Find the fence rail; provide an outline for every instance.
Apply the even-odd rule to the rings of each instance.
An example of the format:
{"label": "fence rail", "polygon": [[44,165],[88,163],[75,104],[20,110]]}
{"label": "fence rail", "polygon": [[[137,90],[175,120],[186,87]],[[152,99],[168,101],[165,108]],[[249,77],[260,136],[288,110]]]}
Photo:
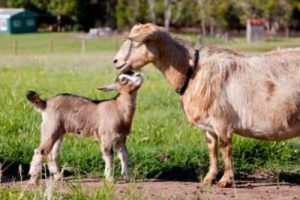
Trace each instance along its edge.
{"label": "fence rail", "polygon": [[25,34],[23,35],[0,35],[0,54],[13,54],[36,53],[40,53],[44,54],[49,53],[85,53],[89,52],[110,51],[116,51],[120,46],[123,40],[123,36],[113,36],[94,39],[84,39],[66,34],[47,35],[39,34]]}

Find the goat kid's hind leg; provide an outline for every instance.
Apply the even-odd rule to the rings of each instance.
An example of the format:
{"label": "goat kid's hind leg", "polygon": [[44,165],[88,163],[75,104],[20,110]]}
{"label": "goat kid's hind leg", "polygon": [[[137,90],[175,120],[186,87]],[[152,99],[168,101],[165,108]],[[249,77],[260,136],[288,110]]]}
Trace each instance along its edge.
{"label": "goat kid's hind leg", "polygon": [[208,148],[210,161],[210,165],[208,173],[206,175],[203,180],[203,184],[207,185],[211,185],[213,181],[216,177],[218,173],[218,161],[217,157],[218,143],[218,138],[216,134],[212,132],[208,132],[207,130],[206,135],[206,140]]}
{"label": "goat kid's hind leg", "polygon": [[47,157],[48,163],[48,167],[51,175],[53,175],[54,180],[58,180],[62,177],[61,176],[60,170],[58,164],[58,160],[57,162],[60,146],[62,141],[62,137],[61,139],[58,139],[54,144],[51,151]]}
{"label": "goat kid's hind leg", "polygon": [[104,145],[103,142],[101,147],[103,159],[105,163],[105,168],[104,175],[106,180],[109,181],[113,181],[112,171],[113,169],[113,149],[111,145]]}
{"label": "goat kid's hind leg", "polygon": [[46,123],[43,121],[41,125],[41,135],[39,148],[38,148],[34,150],[34,154],[31,161],[30,166],[29,173],[30,177],[30,181],[29,182],[36,185],[38,182],[40,174],[42,170],[43,154],[43,152],[41,148],[44,143],[46,143],[47,139],[47,123]]}
{"label": "goat kid's hind leg", "polygon": [[128,161],[128,153],[126,145],[126,139],[124,139],[124,140],[117,143],[116,146],[116,147],[118,151],[118,156],[120,160],[121,164],[121,173],[125,181],[128,181],[129,179]]}
{"label": "goat kid's hind leg", "polygon": [[34,152],[34,154],[32,160],[30,164],[30,169],[29,171],[30,179],[29,183],[34,185],[38,184],[39,177],[42,170],[42,166],[43,156],[40,151],[39,149],[35,149]]}
{"label": "goat kid's hind leg", "polygon": [[63,129],[62,129],[57,125],[59,124],[50,124],[44,121],[43,120],[41,127],[41,141],[38,149],[35,149],[34,154],[34,155],[31,162],[30,167],[29,173],[31,177],[30,179],[30,183],[37,184],[38,182],[39,177],[42,170],[42,164],[44,156],[47,156],[51,151],[54,144],[60,137],[63,133]]}
{"label": "goat kid's hind leg", "polygon": [[234,177],[232,163],[231,154],[232,156],[232,138],[231,134],[227,134],[226,137],[220,137],[220,142],[221,152],[223,157],[224,165],[224,173],[218,184],[219,187],[229,187],[232,185]]}

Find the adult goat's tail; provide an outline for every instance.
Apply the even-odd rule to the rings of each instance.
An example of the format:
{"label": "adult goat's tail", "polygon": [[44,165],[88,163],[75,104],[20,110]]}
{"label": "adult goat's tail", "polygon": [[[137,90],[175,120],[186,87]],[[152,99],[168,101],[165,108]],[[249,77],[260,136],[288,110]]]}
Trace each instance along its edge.
{"label": "adult goat's tail", "polygon": [[38,109],[41,110],[45,110],[47,103],[46,101],[41,99],[37,92],[33,91],[29,90],[31,91],[28,91],[26,96],[29,101],[33,103],[32,104]]}

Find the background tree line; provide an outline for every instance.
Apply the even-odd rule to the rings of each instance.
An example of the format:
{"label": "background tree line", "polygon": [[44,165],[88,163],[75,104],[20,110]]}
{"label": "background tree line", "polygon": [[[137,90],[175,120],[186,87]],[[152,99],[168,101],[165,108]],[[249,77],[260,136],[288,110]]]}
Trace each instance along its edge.
{"label": "background tree line", "polygon": [[[55,23],[59,16],[63,19],[61,23],[72,25],[73,29],[88,31],[90,27],[109,26],[118,30],[126,29],[137,23],[152,22],[170,28],[193,27],[201,30],[202,35],[213,35],[218,31],[239,30],[244,29],[247,18],[265,18],[267,30],[275,33],[279,30],[284,30],[288,33],[291,30],[300,30],[300,0],[241,0],[237,1],[233,0],[141,0],[0,0],[0,7],[20,7],[29,9],[40,14],[40,23]],[[52,16],[52,20],[47,20],[49,16]]]}

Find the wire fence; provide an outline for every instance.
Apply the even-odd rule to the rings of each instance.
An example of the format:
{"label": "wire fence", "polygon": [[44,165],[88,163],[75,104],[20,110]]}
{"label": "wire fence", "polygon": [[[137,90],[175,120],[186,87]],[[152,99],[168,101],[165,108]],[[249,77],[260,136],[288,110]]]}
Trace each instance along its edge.
{"label": "wire fence", "polygon": [[19,54],[34,53],[48,54],[55,53],[83,53],[105,51],[115,51],[121,46],[122,40],[118,37],[106,37],[108,38],[94,39],[63,39],[65,38],[59,39],[34,39],[30,38],[29,40],[23,38],[19,39],[11,39],[3,41],[0,40],[0,54],[11,54],[15,55]]}

